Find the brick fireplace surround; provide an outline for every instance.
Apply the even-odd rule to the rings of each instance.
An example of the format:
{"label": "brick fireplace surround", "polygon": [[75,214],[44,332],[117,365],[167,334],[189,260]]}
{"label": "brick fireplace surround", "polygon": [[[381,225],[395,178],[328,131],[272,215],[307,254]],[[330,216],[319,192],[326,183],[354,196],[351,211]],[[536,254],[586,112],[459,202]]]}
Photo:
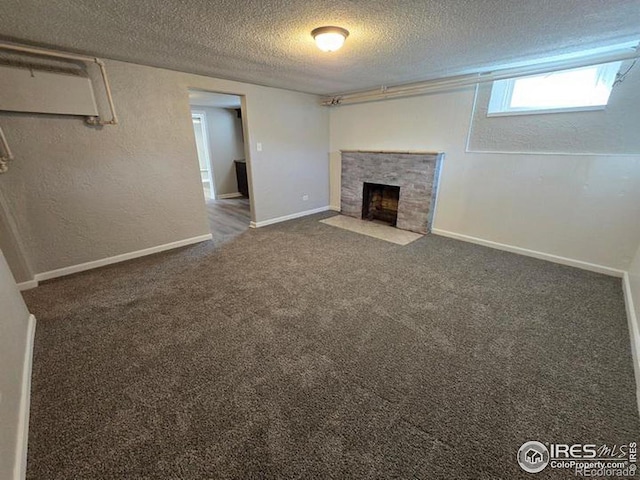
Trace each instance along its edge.
{"label": "brick fireplace surround", "polygon": [[430,232],[437,191],[437,182],[443,155],[442,153],[418,152],[362,151],[342,150],[341,155],[342,159],[341,186],[341,214],[358,218],[362,218],[363,182],[399,186],[400,188],[397,221],[397,228],[424,234]]}

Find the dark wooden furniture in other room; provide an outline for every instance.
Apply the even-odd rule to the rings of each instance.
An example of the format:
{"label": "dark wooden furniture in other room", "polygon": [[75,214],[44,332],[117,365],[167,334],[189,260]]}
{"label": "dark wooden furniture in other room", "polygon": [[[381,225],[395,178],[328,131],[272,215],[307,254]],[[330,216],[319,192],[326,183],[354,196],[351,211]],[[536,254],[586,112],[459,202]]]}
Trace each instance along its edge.
{"label": "dark wooden furniture in other room", "polygon": [[242,195],[248,198],[249,197],[249,193],[247,175],[246,161],[243,159],[239,160],[234,160],[237,180],[238,190]]}

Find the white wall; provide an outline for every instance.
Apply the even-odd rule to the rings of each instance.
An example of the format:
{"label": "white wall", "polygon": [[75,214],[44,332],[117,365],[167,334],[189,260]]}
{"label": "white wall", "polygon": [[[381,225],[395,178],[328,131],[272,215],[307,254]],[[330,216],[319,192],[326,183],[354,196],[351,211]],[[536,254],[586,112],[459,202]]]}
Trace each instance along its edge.
{"label": "white wall", "polygon": [[640,155],[570,155],[469,153],[465,151],[475,89],[469,88],[443,93],[331,108],[330,118],[331,184],[331,206],[339,206],[339,149],[420,150],[445,152],[434,229],[597,265],[607,269],[626,270],[640,240]]}
{"label": "white wall", "polygon": [[628,271],[630,288],[633,296],[635,309],[635,315],[638,320],[640,320],[640,245],[632,261]]}
{"label": "white wall", "polygon": [[25,358],[30,358],[30,338],[31,334],[29,314],[2,253],[0,252],[0,429],[0,479],[22,478],[17,475],[23,471],[26,452],[23,447],[25,438],[24,434],[28,419],[27,398],[23,399],[23,388],[28,392],[28,383],[24,377]]}
{"label": "white wall", "polygon": [[238,191],[234,160],[244,159],[244,149],[242,125],[242,119],[238,118],[235,110],[220,108],[192,105],[192,112],[201,111],[205,113],[208,132],[210,158],[213,165],[213,170],[216,196],[227,194],[237,193]]}
{"label": "white wall", "polygon": [[[107,60],[115,103],[120,119],[120,126],[97,128],[87,127],[81,118],[0,113],[0,121],[16,158],[7,174],[0,175],[0,186],[21,237],[25,256],[35,274],[152,247],[209,233],[190,116],[188,88],[244,95],[243,121],[249,140],[249,175],[253,180],[253,220],[262,221],[328,205],[328,110],[318,105],[316,96]],[[262,142],[263,150],[256,152],[256,142]],[[309,194],[309,201],[303,201],[301,194]]]}
{"label": "white wall", "polygon": [[640,409],[640,245],[629,267],[626,280],[627,284],[625,290],[625,294],[627,305],[627,310],[630,326],[630,333],[634,358],[634,366],[635,370],[638,401]]}
{"label": "white wall", "polygon": [[[615,86],[612,90],[608,104],[604,110],[565,112],[558,114],[515,115],[487,117],[488,107],[492,83],[482,84],[478,90],[473,126],[469,141],[469,150],[484,151],[504,151],[551,152],[623,154],[640,154],[640,136],[637,132],[638,119],[640,108],[640,68],[635,67],[630,70],[622,83]],[[631,62],[624,62],[621,71],[625,73],[631,66]]]}
{"label": "white wall", "polygon": [[6,260],[10,264],[15,279],[19,282],[24,282],[33,278],[33,273],[23,249],[21,239],[12,214],[8,208],[2,190],[0,190],[0,248],[7,256]]}

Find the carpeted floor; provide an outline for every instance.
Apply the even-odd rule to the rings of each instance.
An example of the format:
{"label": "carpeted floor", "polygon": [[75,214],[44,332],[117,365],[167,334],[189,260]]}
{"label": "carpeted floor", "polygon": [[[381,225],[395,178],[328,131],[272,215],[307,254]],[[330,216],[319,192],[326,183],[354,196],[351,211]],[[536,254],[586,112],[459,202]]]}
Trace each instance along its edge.
{"label": "carpeted floor", "polygon": [[37,319],[28,462],[29,479],[372,478],[468,479],[571,478],[572,473],[547,471],[534,475],[523,473],[515,461],[518,448],[526,440],[620,444],[638,440],[639,426],[621,280],[432,235],[403,247],[319,223],[324,214],[245,232],[218,247],[210,242],[52,281],[24,294]]}

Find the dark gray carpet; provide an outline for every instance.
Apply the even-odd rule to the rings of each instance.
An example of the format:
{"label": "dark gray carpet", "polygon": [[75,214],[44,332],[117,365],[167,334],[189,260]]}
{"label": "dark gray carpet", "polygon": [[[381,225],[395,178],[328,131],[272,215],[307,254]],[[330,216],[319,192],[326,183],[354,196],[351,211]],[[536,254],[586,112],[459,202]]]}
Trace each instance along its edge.
{"label": "dark gray carpet", "polygon": [[24,294],[37,322],[28,463],[29,479],[238,478],[386,478],[457,479],[571,478],[569,472],[525,474],[516,463],[516,453],[523,441],[623,443],[638,439],[639,426],[621,280],[431,235],[403,247],[318,223],[319,215],[246,232],[218,247],[211,242],[52,281]]}

